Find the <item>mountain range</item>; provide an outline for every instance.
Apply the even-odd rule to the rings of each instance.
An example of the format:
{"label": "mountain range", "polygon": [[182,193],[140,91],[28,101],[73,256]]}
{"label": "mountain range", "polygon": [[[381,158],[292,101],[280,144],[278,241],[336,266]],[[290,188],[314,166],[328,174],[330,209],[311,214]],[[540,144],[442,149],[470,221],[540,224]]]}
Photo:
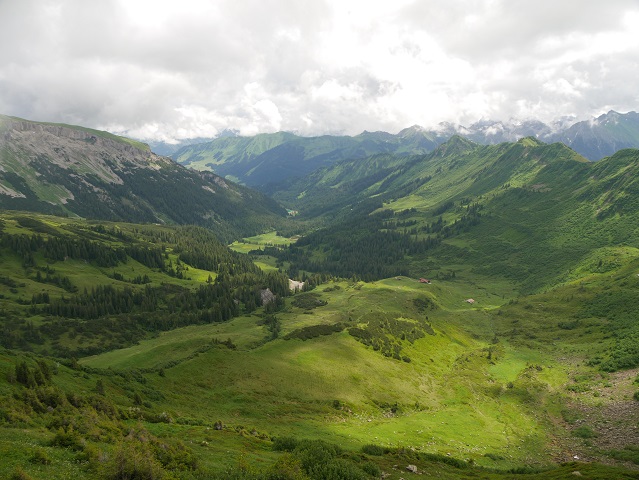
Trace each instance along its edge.
{"label": "mountain range", "polygon": [[247,185],[264,189],[271,183],[277,183],[292,177],[301,177],[317,169],[345,159],[362,158],[375,154],[388,153],[396,155],[429,153],[454,135],[459,135],[480,144],[496,144],[504,142],[513,142],[525,137],[534,137],[546,143],[562,142],[589,160],[598,160],[623,148],[639,147],[639,114],[632,112],[624,114],[611,111],[591,120],[572,123],[567,120],[550,125],[537,121],[480,121],[468,127],[446,123],[440,124],[437,129],[428,130],[418,126],[407,128],[396,134],[381,132],[365,132],[356,136],[337,136],[303,137],[290,133],[259,134],[253,137],[225,136],[203,143],[184,146],[171,155],[179,164],[199,170],[212,170],[222,176]]}
{"label": "mountain range", "polygon": [[[634,191],[639,173],[639,149],[624,149],[597,162],[591,162],[561,143],[546,144],[532,137],[495,145],[481,145],[455,135],[430,154],[407,157],[384,155],[338,163],[282,186],[272,194],[289,208],[297,210],[301,218],[315,219],[330,226],[301,238],[283,258],[301,270],[329,271],[344,277],[363,272],[361,265],[368,265],[369,280],[400,274],[420,277],[425,269],[433,275],[459,263],[464,270],[472,268],[475,275],[501,276],[519,291],[529,293],[559,284],[579,263],[599,249],[625,242],[632,245],[639,244],[634,227],[639,221],[636,211],[639,200]],[[382,260],[386,251],[405,252],[391,260]],[[428,239],[435,243],[420,244]]]}

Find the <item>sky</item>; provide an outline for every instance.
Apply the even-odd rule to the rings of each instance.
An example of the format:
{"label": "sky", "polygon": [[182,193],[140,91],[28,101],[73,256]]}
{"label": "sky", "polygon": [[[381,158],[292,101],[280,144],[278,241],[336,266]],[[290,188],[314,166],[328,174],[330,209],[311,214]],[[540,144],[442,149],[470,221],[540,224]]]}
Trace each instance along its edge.
{"label": "sky", "polygon": [[583,120],[613,110],[623,113],[639,109],[639,1],[631,0],[267,0],[0,0],[0,113],[40,121],[62,122],[111,131],[144,140],[174,142],[181,139],[213,137],[228,129],[243,135],[288,131],[302,135],[347,134],[381,130],[393,133],[415,124],[431,129],[443,121],[467,126],[479,120],[537,119],[549,123],[568,117]]}

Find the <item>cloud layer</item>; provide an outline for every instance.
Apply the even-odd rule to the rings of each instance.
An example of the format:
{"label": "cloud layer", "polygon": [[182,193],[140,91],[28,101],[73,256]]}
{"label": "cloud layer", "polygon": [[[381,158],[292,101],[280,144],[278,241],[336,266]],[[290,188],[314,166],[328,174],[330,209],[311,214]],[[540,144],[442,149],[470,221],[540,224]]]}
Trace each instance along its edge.
{"label": "cloud layer", "polygon": [[180,2],[151,0],[19,0],[0,0],[0,112],[36,120],[72,123],[119,132],[139,138],[170,141],[176,139],[213,136],[224,129],[237,130],[246,135],[284,130],[312,136],[327,133],[356,134],[366,129],[393,131],[415,124],[429,127],[443,121],[468,124],[481,119],[537,118],[548,123],[566,115],[583,119],[613,109],[624,112],[639,109],[639,91],[636,78],[639,70],[639,5],[635,0],[514,2],[507,0],[394,0],[317,0],[184,0]]}

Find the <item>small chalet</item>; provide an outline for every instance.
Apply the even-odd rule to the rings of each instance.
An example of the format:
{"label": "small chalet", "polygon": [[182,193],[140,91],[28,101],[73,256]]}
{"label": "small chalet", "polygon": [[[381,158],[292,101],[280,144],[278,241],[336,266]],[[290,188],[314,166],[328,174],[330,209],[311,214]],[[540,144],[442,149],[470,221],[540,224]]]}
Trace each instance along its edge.
{"label": "small chalet", "polygon": [[419,283],[431,284],[430,283],[432,282],[429,279],[421,278],[419,279]]}
{"label": "small chalet", "polygon": [[471,298],[468,299],[464,301],[467,303],[472,304],[476,303],[475,302],[475,300]]}

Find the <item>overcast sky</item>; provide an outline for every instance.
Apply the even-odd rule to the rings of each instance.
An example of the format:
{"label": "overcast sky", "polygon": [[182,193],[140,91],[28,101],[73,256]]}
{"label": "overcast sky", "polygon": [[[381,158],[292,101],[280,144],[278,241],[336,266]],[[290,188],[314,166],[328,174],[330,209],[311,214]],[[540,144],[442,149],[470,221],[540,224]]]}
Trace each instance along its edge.
{"label": "overcast sky", "polygon": [[216,136],[223,129],[234,129],[245,135],[284,130],[306,135],[384,130],[394,133],[414,124],[430,127],[444,121],[467,125],[480,119],[537,118],[547,123],[568,115],[581,120],[612,110],[623,112],[639,109],[639,1],[631,0],[257,0],[0,0],[0,113],[36,120],[77,124],[150,140]]}

